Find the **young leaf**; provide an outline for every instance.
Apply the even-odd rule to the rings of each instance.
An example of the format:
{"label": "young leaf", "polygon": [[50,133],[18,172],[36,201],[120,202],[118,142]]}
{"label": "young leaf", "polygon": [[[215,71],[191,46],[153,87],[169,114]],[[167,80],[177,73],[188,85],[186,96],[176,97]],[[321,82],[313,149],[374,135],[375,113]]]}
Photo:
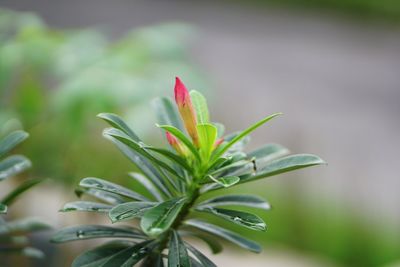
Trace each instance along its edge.
{"label": "young leaf", "polygon": [[83,225],[81,226],[76,226],[65,228],[59,231],[52,237],[51,241],[54,243],[60,243],[78,240],[81,240],[97,238],[129,238],[144,239],[145,237],[141,232],[134,228],[120,227],[121,228],[98,225]]}
{"label": "young leaf", "polygon": [[300,154],[296,155],[292,155],[285,157],[277,159],[268,163],[264,168],[260,170],[254,175],[250,175],[241,177],[241,183],[252,181],[259,179],[268,177],[302,168],[318,165],[325,164],[323,160],[317,156],[309,154]]}
{"label": "young leaf", "polygon": [[203,157],[203,160],[207,162],[210,156],[213,149],[214,149],[214,145],[217,137],[217,128],[211,124],[199,124],[197,125],[197,129],[199,136],[200,146],[200,150]]}
{"label": "young leaf", "polygon": [[121,119],[118,115],[110,113],[101,113],[96,116],[104,120],[109,123],[112,127],[116,128],[122,131],[126,134],[131,138],[136,141],[140,141],[139,137],[135,134],[131,128]]}
{"label": "young leaf", "polygon": [[65,204],[63,208],[59,211],[64,212],[76,211],[95,212],[108,212],[113,206],[106,204],[99,203],[95,202],[83,201],[77,201],[73,202],[70,202]]}
{"label": "young leaf", "polygon": [[144,201],[149,201],[147,198],[137,193],[119,185],[99,178],[89,177],[81,180],[79,185],[82,187],[87,188],[92,188],[108,192],[127,197],[132,199]]}
{"label": "young leaf", "polygon": [[214,160],[218,158],[224,154],[229,148],[256,129],[270,120],[281,114],[282,113],[275,113],[263,119],[249,127],[243,131],[238,135],[223,146],[223,150],[222,148],[218,153],[213,156],[214,158]]}
{"label": "young leaf", "polygon": [[185,224],[199,229],[207,232],[211,234],[219,236],[241,247],[257,253],[261,252],[261,246],[256,243],[245,238],[237,234],[225,229],[212,224],[207,223],[199,220],[192,219],[187,221],[186,220]]}
{"label": "young leaf", "polygon": [[218,196],[199,203],[197,207],[199,208],[207,206],[211,207],[226,206],[231,205],[246,206],[254,208],[259,208],[263,209],[268,210],[271,208],[270,204],[261,198],[256,196],[250,195],[221,195],[223,196]]}
{"label": "young leaf", "polygon": [[144,232],[150,236],[156,236],[167,230],[170,227],[185,203],[186,198],[182,197],[180,198],[172,199],[168,201],[162,203],[152,208],[146,212],[143,216],[141,220],[141,227]]}
{"label": "young leaf", "polygon": [[86,251],[79,255],[72,263],[72,267],[96,267],[100,266],[107,261],[110,257],[119,252],[127,248],[132,246],[132,242],[120,241],[112,241],[105,244],[95,248],[91,250]]}
{"label": "young leaf", "polygon": [[205,124],[209,122],[209,113],[206,98],[199,92],[195,90],[191,90],[193,91],[190,91],[190,96],[196,112],[197,118],[197,122],[200,124]]}
{"label": "young leaf", "polygon": [[146,211],[158,204],[157,202],[128,202],[126,203],[120,204],[111,209],[109,213],[109,216],[112,222],[114,223],[118,221],[128,220],[142,216]]}
{"label": "young leaf", "polygon": [[165,156],[164,157],[172,162],[177,164],[185,169],[190,172],[192,171],[192,168],[187,164],[186,160],[179,156],[166,149],[159,148],[148,146],[147,146],[144,148],[155,152],[156,152],[161,155]]}
{"label": "young leaf", "polygon": [[157,125],[158,127],[167,131],[170,133],[182,142],[192,153],[200,162],[200,156],[196,148],[192,143],[185,135],[185,134],[178,129],[172,126],[168,125]]}
{"label": "young leaf", "polygon": [[209,213],[239,225],[246,227],[250,229],[261,231],[265,231],[266,229],[266,225],[264,221],[259,217],[256,215],[250,213],[239,211],[224,209],[209,207],[204,207],[196,208],[197,211]]}
{"label": "young leaf", "polygon": [[163,98],[158,98],[153,101],[153,105],[155,109],[157,115],[158,123],[162,125],[170,125],[175,127],[181,131],[185,130],[184,129],[178,111],[175,106],[169,98],[161,97]]}
{"label": "young leaf", "polygon": [[6,136],[5,138],[0,141],[0,158],[2,157],[8,152],[18,145],[18,144],[22,142],[27,138],[28,138],[29,134],[23,131],[19,130],[15,131]]}
{"label": "young leaf", "polygon": [[190,263],[188,254],[185,246],[183,242],[176,231],[172,231],[169,244],[168,263],[168,267],[190,267]]}

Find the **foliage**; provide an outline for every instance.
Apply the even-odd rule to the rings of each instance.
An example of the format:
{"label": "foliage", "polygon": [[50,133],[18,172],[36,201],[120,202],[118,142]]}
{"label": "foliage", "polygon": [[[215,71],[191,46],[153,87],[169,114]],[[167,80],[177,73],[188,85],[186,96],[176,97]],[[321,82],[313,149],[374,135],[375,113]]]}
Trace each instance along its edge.
{"label": "foliage", "polygon": [[[39,231],[48,229],[49,226],[35,218],[24,218],[11,221],[6,221],[4,217],[0,217],[0,254],[3,260],[4,256],[4,253],[11,254],[21,254],[30,257],[34,257],[38,258],[43,257],[43,253],[39,250],[29,246],[28,234]],[[25,131],[17,130],[10,133],[0,141],[0,181],[3,181],[21,173],[30,167],[31,163],[29,159],[22,155],[8,155],[8,152],[15,148],[19,144],[29,136]],[[22,194],[26,191],[40,182],[42,181],[34,178],[23,182],[16,188],[4,196],[0,200],[0,214],[6,214],[11,204]]]}
{"label": "foliage", "polygon": [[112,126],[104,130],[103,135],[118,147],[143,173],[130,173],[132,178],[140,182],[149,192],[145,195],[106,180],[92,177],[84,178],[80,183],[79,196],[88,195],[99,201],[78,201],[66,204],[61,211],[65,212],[74,211],[99,212],[107,214],[113,223],[140,219],[140,229],[133,226],[117,226],[85,225],[66,228],[61,230],[53,236],[52,241],[57,243],[96,238],[114,238],[115,240],[83,253],[74,260],[72,266],[132,266],[142,261],[142,266],[164,266],[165,262],[170,266],[216,266],[205,255],[186,241],[187,236],[201,239],[209,245],[212,252],[217,253],[223,248],[215,238],[219,237],[250,251],[258,253],[262,250],[260,245],[232,231],[199,218],[204,213],[255,231],[266,231],[266,223],[258,215],[227,206],[251,207],[267,211],[271,206],[264,200],[256,196],[241,194],[227,194],[210,198],[209,193],[278,174],[324,163],[318,156],[306,154],[288,155],[288,150],[280,145],[269,144],[249,153],[245,153],[243,149],[248,140],[248,135],[262,125],[276,117],[279,113],[267,117],[240,132],[223,136],[223,125],[210,122],[206,101],[199,92],[189,93],[183,83],[177,78],[175,86],[175,95],[176,109],[168,98],[158,99],[155,103],[161,129],[165,132],[170,148],[160,148],[145,144],[132,129],[115,114],[103,113],[98,115]]}
{"label": "foliage", "polygon": [[[91,121],[92,117],[103,111],[119,113],[123,115],[129,123],[140,124],[141,134],[149,134],[152,119],[146,102],[165,91],[163,81],[175,73],[179,73],[186,76],[195,84],[203,86],[202,80],[195,69],[189,64],[186,54],[186,45],[192,29],[182,24],[168,24],[136,29],[118,38],[110,39],[102,32],[92,29],[79,30],[50,28],[39,18],[33,14],[10,11],[0,9],[0,105],[2,109],[0,116],[18,118],[30,132],[32,141],[24,147],[26,156],[35,159],[34,175],[41,177],[53,177],[68,183],[73,183],[72,177],[78,177],[84,173],[114,175],[127,169],[128,165],[123,161],[113,162],[112,146],[101,146],[102,139],[92,135],[103,127],[99,123]],[[90,164],[93,155],[96,155],[96,164]],[[77,144],[85,144],[84,150]]]}

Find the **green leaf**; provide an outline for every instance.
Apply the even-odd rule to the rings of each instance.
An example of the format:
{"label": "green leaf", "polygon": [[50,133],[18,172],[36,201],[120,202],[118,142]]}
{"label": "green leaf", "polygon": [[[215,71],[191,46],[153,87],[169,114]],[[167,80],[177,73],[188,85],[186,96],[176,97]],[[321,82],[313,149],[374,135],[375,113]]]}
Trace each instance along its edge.
{"label": "green leaf", "polygon": [[182,131],[184,130],[179,114],[175,106],[169,98],[161,97],[163,98],[158,98],[153,101],[153,106],[155,109],[157,116],[157,117],[159,124],[166,125],[171,125]]}
{"label": "green leaf", "polygon": [[99,200],[103,201],[112,205],[120,204],[125,202],[124,198],[119,195],[112,193],[92,188],[79,188],[75,190],[75,193],[80,199],[84,193],[85,194],[93,197]]}
{"label": "green leaf", "polygon": [[150,236],[156,236],[162,233],[168,229],[172,224],[175,219],[185,203],[186,198],[182,197],[183,198],[178,198],[167,201],[160,204],[147,211],[143,216],[141,220],[141,227],[144,232]]}
{"label": "green leaf", "polygon": [[261,252],[261,246],[256,243],[245,238],[235,233],[225,229],[212,224],[207,223],[199,220],[192,219],[187,221],[184,224],[194,227],[225,239],[241,247],[257,253]]}
{"label": "green leaf", "polygon": [[145,237],[140,231],[134,228],[120,227],[119,228],[115,227],[106,226],[98,225],[83,225],[81,226],[76,226],[64,228],[59,231],[52,237],[51,241],[54,243],[60,243],[78,240],[81,240],[97,238],[131,238],[144,239]]}
{"label": "green leaf", "polygon": [[290,151],[286,148],[278,144],[267,144],[247,154],[248,158],[255,158],[256,160],[256,168],[259,169],[264,168],[265,164],[272,160],[274,160],[283,156],[287,155]]}
{"label": "green leaf", "polygon": [[28,138],[29,134],[23,131],[22,131],[19,130],[15,131],[6,136],[4,139],[0,141],[0,157],[3,157],[4,155],[15,147],[22,142],[27,138]]}
{"label": "green leaf", "polygon": [[12,191],[4,197],[1,201],[1,203],[8,205],[11,205],[17,198],[20,195],[31,188],[40,183],[44,180],[42,179],[30,179],[32,180],[27,180],[25,181]]}
{"label": "green leaf", "polygon": [[178,178],[183,179],[183,178],[179,176],[177,172],[167,164],[157,159],[146,151],[144,147],[146,146],[144,144],[140,144],[130,138],[119,130],[113,128],[109,129],[111,128],[103,130],[103,135],[116,139],[123,143],[132,149],[139,154],[155,164],[155,166],[158,166],[163,168]]}
{"label": "green leaf", "polygon": [[97,267],[106,262],[110,257],[119,252],[127,248],[132,246],[132,242],[120,241],[113,241],[95,248],[91,250],[86,251],[78,256],[72,263],[72,267]]}
{"label": "green leaf", "polygon": [[140,217],[148,210],[158,204],[157,202],[129,202],[121,204],[120,204],[116,206],[110,210],[109,215],[110,218],[113,223],[120,221],[127,220],[135,218]]}
{"label": "green leaf", "polygon": [[192,153],[200,162],[201,160],[200,156],[197,150],[192,143],[191,140],[186,137],[184,133],[175,127],[168,125],[157,125],[158,127],[167,131],[170,133],[182,142]]}
{"label": "green leaf", "polygon": [[261,198],[256,196],[250,195],[221,195],[223,196],[218,196],[199,203],[197,207],[201,207],[208,206],[213,207],[222,206],[226,206],[231,205],[246,206],[254,208],[259,208],[263,209],[268,210],[271,208],[270,204]]}
{"label": "green leaf", "polygon": [[0,235],[11,234],[16,234],[34,232],[51,229],[49,225],[44,223],[36,218],[26,218],[22,219],[16,220],[3,224],[0,224]]}
{"label": "green leaf", "polygon": [[209,213],[239,225],[242,226],[246,227],[250,229],[261,231],[265,231],[266,229],[266,225],[264,221],[259,217],[256,215],[250,213],[239,211],[225,209],[209,207],[205,206],[206,207],[197,207],[196,209],[197,211]]}
{"label": "green leaf", "polygon": [[223,124],[214,122],[213,124],[217,129],[217,133],[218,133],[217,137],[220,138],[224,135],[225,130],[225,126]]}
{"label": "green leaf", "polygon": [[7,213],[8,208],[7,207],[7,206],[2,203],[0,203],[0,214],[4,214]]}
{"label": "green leaf", "polygon": [[220,157],[231,147],[236,143],[259,127],[267,122],[272,119],[279,115],[281,115],[281,113],[275,113],[263,119],[249,127],[236,136],[226,144],[222,147],[224,148],[217,152],[219,153],[213,155],[214,159],[214,160]]}
{"label": "green leaf", "polygon": [[322,159],[317,156],[309,154],[299,154],[295,155],[292,155],[274,160],[268,163],[264,168],[260,170],[254,175],[248,175],[241,178],[241,183],[252,181],[259,179],[268,177],[298,169],[304,168],[317,165],[326,164]]}
{"label": "green leaf", "polygon": [[213,254],[217,254],[221,252],[223,249],[222,245],[215,239],[212,238],[202,233],[197,232],[185,231],[181,230],[178,232],[182,235],[180,236],[191,236],[199,239],[206,243],[209,247]]}
{"label": "green leaf", "polygon": [[190,91],[190,96],[196,112],[198,124],[205,124],[209,122],[209,113],[206,98],[199,92],[195,90],[191,90],[193,91]]}
{"label": "green leaf", "polygon": [[118,115],[110,113],[101,113],[96,116],[104,120],[110,124],[111,126],[116,128],[122,131],[126,134],[131,138],[136,141],[140,141],[139,137],[135,134],[131,128],[121,119]]}
{"label": "green leaf", "polygon": [[170,197],[172,196],[171,192],[159,170],[154,167],[150,162],[150,161],[145,158],[133,150],[128,146],[113,137],[107,138],[116,145],[119,149],[130,161],[134,163],[139,170],[141,170],[144,175],[149,178],[154,185],[167,196]]}
{"label": "green leaf", "polygon": [[185,169],[190,172],[192,171],[192,169],[187,163],[185,159],[181,157],[166,149],[158,148],[150,146],[146,146],[145,149],[147,149],[156,152],[161,155],[162,155],[167,159],[177,164]]}
{"label": "green leaf", "polygon": [[158,253],[150,253],[146,259],[142,262],[141,267],[164,267],[163,256],[162,254]]}
{"label": "green leaf", "polygon": [[207,162],[210,157],[211,153],[214,148],[214,146],[217,136],[217,128],[211,124],[198,124],[197,127],[200,143],[200,148],[201,154],[203,158],[203,161]]}
{"label": "green leaf", "polygon": [[87,188],[92,188],[116,194],[127,197],[132,199],[144,201],[149,201],[147,198],[137,193],[126,188],[108,181],[99,178],[89,177],[81,180],[79,185],[82,187]]}
{"label": "green leaf", "polygon": [[23,156],[19,155],[13,155],[6,158],[0,162],[0,181],[4,180],[5,179],[16,175],[22,172],[31,167],[31,163],[30,160]]}
{"label": "green leaf", "polygon": [[185,246],[183,242],[176,231],[172,231],[169,244],[168,263],[168,267],[190,267],[190,263],[188,254]]}
{"label": "green leaf", "polygon": [[147,255],[150,248],[151,247],[149,247],[152,241],[145,241],[143,242],[127,248],[111,256],[108,260],[103,263],[100,267],[131,267],[137,263],[141,260]]}
{"label": "green leaf", "polygon": [[108,212],[113,206],[105,204],[95,202],[83,201],[76,201],[74,202],[70,202],[65,204],[63,208],[59,211],[64,212],[77,211],[96,212]]}
{"label": "green leaf", "polygon": [[137,181],[143,185],[153,196],[156,200],[161,201],[163,200],[163,198],[159,192],[157,188],[149,179],[149,178],[139,173],[130,172],[129,175],[130,176]]}
{"label": "green leaf", "polygon": [[204,267],[217,267],[215,264],[202,253],[198,250],[189,244],[187,243],[185,243],[186,246],[200,262]]}
{"label": "green leaf", "polygon": [[234,185],[240,182],[240,178],[236,176],[229,176],[225,177],[215,178],[213,176],[209,175],[210,179],[212,180],[219,185],[220,185],[226,188]]}

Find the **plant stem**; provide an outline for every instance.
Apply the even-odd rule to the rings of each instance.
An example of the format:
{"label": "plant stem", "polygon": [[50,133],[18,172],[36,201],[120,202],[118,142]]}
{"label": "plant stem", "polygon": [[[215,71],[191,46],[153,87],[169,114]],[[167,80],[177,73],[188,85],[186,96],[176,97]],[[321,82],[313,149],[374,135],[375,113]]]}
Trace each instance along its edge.
{"label": "plant stem", "polygon": [[170,232],[173,230],[177,230],[181,225],[184,220],[190,211],[190,209],[199,196],[199,188],[197,183],[194,183],[192,188],[193,189],[188,192],[188,200],[184,205],[178,215],[175,219],[170,228],[162,237],[160,241],[160,245],[159,245],[157,250],[161,253],[166,247],[169,240]]}

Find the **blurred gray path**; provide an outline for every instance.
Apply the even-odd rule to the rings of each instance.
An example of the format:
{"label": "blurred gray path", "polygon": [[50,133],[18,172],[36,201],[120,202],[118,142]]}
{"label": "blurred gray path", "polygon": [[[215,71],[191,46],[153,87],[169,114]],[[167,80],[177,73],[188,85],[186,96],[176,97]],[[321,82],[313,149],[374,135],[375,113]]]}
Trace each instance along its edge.
{"label": "blurred gray path", "polygon": [[[400,175],[398,170],[400,145],[400,30],[379,25],[365,24],[349,20],[329,17],[325,14],[298,14],[279,10],[259,9],[200,1],[110,1],[102,0],[44,1],[14,0],[1,3],[13,9],[37,11],[51,26],[62,27],[101,26],[112,35],[117,36],[130,28],[168,21],[188,22],[199,28],[199,35],[191,49],[194,60],[199,63],[218,89],[212,108],[217,119],[225,122],[229,130],[240,129],[267,114],[278,111],[284,112],[285,116],[259,131],[255,136],[256,143],[266,140],[287,144],[294,152],[309,152],[319,154],[329,162],[329,167],[299,172],[300,179],[282,179],[313,192],[316,197],[331,198],[369,213],[376,218],[390,217],[400,219]],[[272,179],[268,186],[276,186],[280,179]]]}

